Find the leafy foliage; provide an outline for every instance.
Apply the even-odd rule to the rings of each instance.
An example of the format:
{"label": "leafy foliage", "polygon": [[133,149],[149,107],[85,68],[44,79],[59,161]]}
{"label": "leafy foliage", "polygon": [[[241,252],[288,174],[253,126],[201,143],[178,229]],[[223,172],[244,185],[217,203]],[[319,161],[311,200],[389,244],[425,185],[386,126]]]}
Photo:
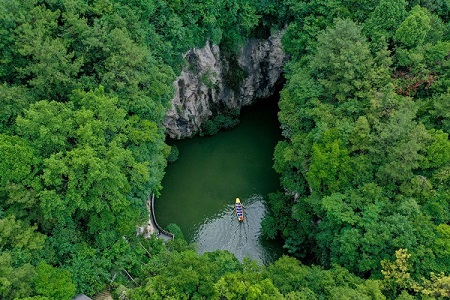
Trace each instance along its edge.
{"label": "leafy foliage", "polygon": [[168,157],[167,158],[168,163],[172,163],[176,161],[177,160],[179,155],[179,151],[176,145],[172,145],[170,149],[170,152]]}
{"label": "leafy foliage", "polygon": [[[361,11],[343,14],[341,18],[329,19],[331,12],[307,10],[312,5],[304,3],[290,6],[298,12],[311,13],[325,29],[315,34],[305,30],[310,23],[306,17],[297,19],[290,24],[284,39],[285,49],[293,55],[286,69],[287,82],[281,94],[279,117],[285,139],[277,145],[274,154],[274,169],[281,174],[282,193],[269,197],[271,214],[263,222],[264,231],[270,237],[283,236],[287,250],[297,257],[330,267],[336,264],[366,278],[380,278],[382,270],[381,262],[393,257],[396,250],[408,248],[410,255],[408,275],[412,282],[420,282],[420,278],[433,276],[437,286],[445,285],[445,274],[449,269],[447,253],[442,252],[447,239],[445,225],[450,219],[447,213],[448,193],[445,176],[449,163],[446,147],[448,140],[445,112],[448,72],[440,67],[448,64],[448,58],[442,59],[435,56],[435,65],[427,63],[428,49],[438,49],[449,39],[440,34],[439,24],[434,31],[429,25],[448,21],[430,12],[428,5],[413,5],[404,1],[372,1],[375,9],[361,25],[354,24]],[[413,283],[404,283],[391,281],[383,292],[391,299],[411,292]],[[429,290],[423,287],[414,289],[411,295],[419,295],[421,290]],[[444,296],[436,292],[433,296]],[[439,113],[435,105],[441,108]]]}
{"label": "leafy foliage", "polygon": [[[182,53],[195,46],[202,46],[208,39],[220,44],[232,55],[259,21],[257,7],[246,0],[196,1],[187,5],[180,2],[107,0],[101,1],[67,0],[23,1],[0,1],[0,102],[3,108],[0,114],[0,146],[2,157],[0,164],[0,209],[2,260],[2,298],[36,297],[58,299],[73,297],[74,291],[93,295],[115,280],[125,283],[142,273],[138,266],[150,252],[145,242],[131,238],[135,233],[135,228],[146,216],[144,203],[150,193],[158,194],[170,149],[164,142],[163,119],[173,92],[172,82],[183,65]],[[164,251],[156,242],[152,242],[155,248]],[[44,276],[51,275],[62,282]],[[226,119],[221,126],[229,126]]]}
{"label": "leafy foliage", "polygon": [[[5,299],[68,299],[77,293],[95,294],[107,287],[114,288],[123,284],[133,299],[201,298],[220,299],[363,299],[448,297],[450,194],[449,100],[450,68],[449,1],[342,1],[246,0],[168,1],[0,0],[0,186],[0,298]],[[146,218],[145,201],[150,193],[159,193],[170,149],[164,142],[163,118],[173,92],[172,82],[184,63],[182,54],[192,47],[201,46],[208,40],[218,44],[231,59],[247,37],[265,37],[272,31],[286,28],[282,45],[290,57],[285,74],[287,81],[281,93],[279,117],[284,138],[274,149],[274,169],[281,174],[282,192],[270,195],[269,214],[263,222],[264,231],[270,238],[283,237],[287,251],[311,265],[285,256],[267,268],[248,261],[241,263],[229,253],[217,251],[199,256],[183,239],[164,244],[156,238],[144,239],[135,236],[135,226]],[[206,125],[207,134],[236,125],[236,116],[220,115]],[[238,84],[243,75],[232,60],[227,75],[230,85]]]}
{"label": "leafy foliage", "polygon": [[233,113],[225,114],[220,114],[216,116],[205,122],[202,127],[202,131],[199,135],[212,135],[216,134],[220,131],[218,130],[226,129],[230,129],[238,125],[239,124],[239,120],[237,119],[238,115],[236,113],[232,112]]}
{"label": "leafy foliage", "polygon": [[71,277],[71,273],[66,270],[59,270],[49,265],[42,261],[36,268],[36,274],[35,283],[37,293],[45,297],[52,299],[71,299],[75,294],[75,286],[72,282]]}

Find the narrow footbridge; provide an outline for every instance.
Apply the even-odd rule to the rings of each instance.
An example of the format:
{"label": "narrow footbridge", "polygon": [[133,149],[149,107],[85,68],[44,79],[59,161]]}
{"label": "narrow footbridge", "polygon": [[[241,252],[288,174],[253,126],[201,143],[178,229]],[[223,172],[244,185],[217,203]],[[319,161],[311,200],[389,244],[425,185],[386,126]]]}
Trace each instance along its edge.
{"label": "narrow footbridge", "polygon": [[171,233],[167,231],[160,227],[156,220],[155,214],[154,211],[154,194],[151,194],[147,200],[146,204],[148,212],[149,212],[149,219],[147,223],[143,226],[139,228],[138,233],[142,234],[146,237],[150,237],[152,234],[156,234],[158,238],[162,238],[164,240],[170,240],[174,239],[174,234]]}

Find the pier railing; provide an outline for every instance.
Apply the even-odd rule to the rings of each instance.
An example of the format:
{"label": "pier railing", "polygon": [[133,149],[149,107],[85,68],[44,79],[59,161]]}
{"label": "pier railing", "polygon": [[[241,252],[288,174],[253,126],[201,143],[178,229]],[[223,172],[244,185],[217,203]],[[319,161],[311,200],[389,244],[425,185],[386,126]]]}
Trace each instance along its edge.
{"label": "pier railing", "polygon": [[152,221],[156,228],[159,232],[159,236],[163,235],[166,239],[173,239],[175,238],[174,234],[165,230],[157,223],[154,210],[154,193],[152,193],[150,201],[150,213]]}

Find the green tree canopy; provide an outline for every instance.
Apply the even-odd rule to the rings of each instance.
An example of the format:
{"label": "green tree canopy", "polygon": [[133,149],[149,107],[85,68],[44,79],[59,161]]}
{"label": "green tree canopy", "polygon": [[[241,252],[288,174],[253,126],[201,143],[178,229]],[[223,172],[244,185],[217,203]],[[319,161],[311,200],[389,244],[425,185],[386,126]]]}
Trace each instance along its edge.
{"label": "green tree canopy", "polygon": [[396,31],[394,38],[405,46],[408,47],[412,47],[417,46],[423,43],[428,32],[431,29],[430,18],[428,10],[419,6],[415,6],[409,13],[405,20],[399,25]]}

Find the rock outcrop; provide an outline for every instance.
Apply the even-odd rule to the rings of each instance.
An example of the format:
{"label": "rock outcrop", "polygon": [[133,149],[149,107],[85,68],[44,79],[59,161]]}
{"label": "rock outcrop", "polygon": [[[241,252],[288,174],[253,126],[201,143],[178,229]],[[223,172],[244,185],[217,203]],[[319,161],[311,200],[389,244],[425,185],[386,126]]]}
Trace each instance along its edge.
{"label": "rock outcrop", "polygon": [[176,90],[171,109],[167,113],[164,123],[167,135],[172,138],[179,139],[192,136],[199,132],[203,123],[213,116],[224,110],[235,110],[254,103],[258,98],[266,98],[273,94],[282,79],[282,73],[286,55],[282,50],[281,41],[282,31],[266,40],[256,39],[248,40],[236,60],[231,61],[224,58],[218,46],[208,43],[202,48],[195,48],[184,54],[187,65],[174,83]]}

